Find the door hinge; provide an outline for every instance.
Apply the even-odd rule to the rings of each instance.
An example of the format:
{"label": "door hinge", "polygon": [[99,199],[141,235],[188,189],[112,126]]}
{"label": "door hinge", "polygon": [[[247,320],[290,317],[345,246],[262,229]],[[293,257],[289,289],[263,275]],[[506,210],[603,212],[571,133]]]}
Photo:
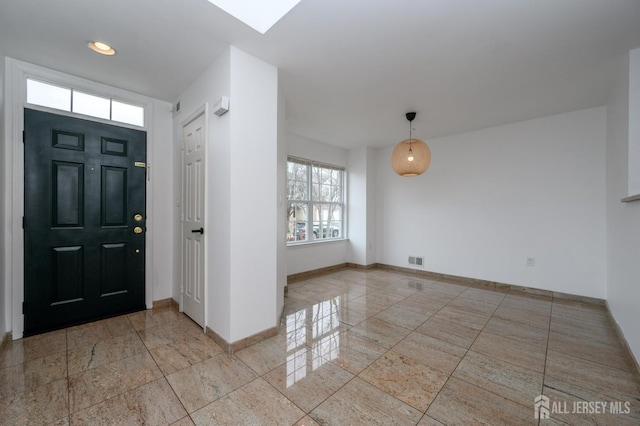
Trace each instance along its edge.
{"label": "door hinge", "polygon": [[26,133],[23,129],[22,136],[22,141],[24,145],[26,138]]}
{"label": "door hinge", "polygon": [[23,300],[22,305],[22,314],[25,314],[25,306],[26,304]]}
{"label": "door hinge", "polygon": [[22,220],[22,229],[25,229],[25,218],[23,215]]}

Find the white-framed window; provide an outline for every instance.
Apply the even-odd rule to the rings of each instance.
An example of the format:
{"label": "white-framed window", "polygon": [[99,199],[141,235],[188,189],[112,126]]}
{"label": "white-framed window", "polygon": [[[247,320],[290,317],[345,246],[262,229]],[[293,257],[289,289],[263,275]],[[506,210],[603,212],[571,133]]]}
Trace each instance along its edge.
{"label": "white-framed window", "polygon": [[85,115],[98,118],[119,122],[136,126],[144,127],[144,107],[123,102],[107,97],[86,93],[75,89],[33,79],[27,77],[27,103]]}
{"label": "white-framed window", "polygon": [[289,156],[287,164],[287,192],[288,196],[287,215],[287,244],[291,245],[303,242],[332,240],[344,238],[345,196],[345,169],[342,167]]}

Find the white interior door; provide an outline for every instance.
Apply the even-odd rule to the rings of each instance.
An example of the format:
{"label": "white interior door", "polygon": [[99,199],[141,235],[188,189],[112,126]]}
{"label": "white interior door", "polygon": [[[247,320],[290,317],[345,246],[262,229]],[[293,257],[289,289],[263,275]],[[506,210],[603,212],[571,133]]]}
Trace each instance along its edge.
{"label": "white interior door", "polygon": [[204,221],[205,191],[205,169],[206,127],[204,112],[183,126],[183,216],[182,224],[183,246],[183,275],[182,292],[183,312],[204,328],[204,311],[205,297],[204,293],[205,225]]}

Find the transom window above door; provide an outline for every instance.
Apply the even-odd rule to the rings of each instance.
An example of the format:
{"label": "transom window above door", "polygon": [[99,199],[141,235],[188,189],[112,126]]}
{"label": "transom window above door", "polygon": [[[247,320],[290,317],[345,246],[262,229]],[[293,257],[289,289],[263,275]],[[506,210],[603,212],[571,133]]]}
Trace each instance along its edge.
{"label": "transom window above door", "polygon": [[72,112],[102,119],[143,127],[144,123],[144,107],[123,102],[110,98],[83,92],[78,90],[33,79],[27,78],[27,103],[69,112]]}

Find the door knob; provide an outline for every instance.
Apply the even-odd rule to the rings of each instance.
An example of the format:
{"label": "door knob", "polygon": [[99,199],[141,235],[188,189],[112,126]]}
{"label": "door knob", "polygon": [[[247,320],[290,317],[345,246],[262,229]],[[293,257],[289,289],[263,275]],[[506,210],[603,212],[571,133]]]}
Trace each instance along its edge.
{"label": "door knob", "polygon": [[202,226],[201,228],[190,231],[193,233],[200,233],[202,235],[204,232],[204,230]]}

